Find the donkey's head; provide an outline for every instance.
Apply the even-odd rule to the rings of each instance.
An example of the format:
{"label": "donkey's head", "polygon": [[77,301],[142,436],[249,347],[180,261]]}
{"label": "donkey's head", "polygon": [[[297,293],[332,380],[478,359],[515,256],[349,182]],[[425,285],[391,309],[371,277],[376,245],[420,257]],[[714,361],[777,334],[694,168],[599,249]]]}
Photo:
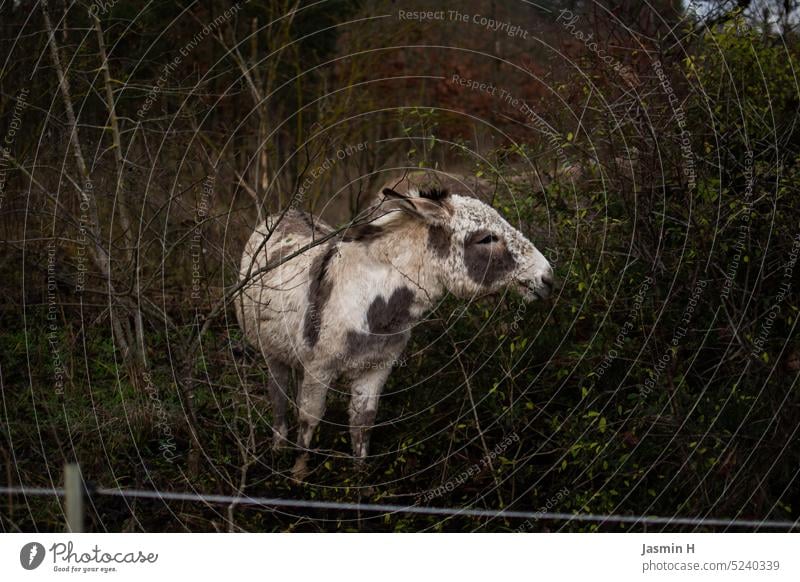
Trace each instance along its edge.
{"label": "donkey's head", "polygon": [[475,198],[451,194],[447,190],[435,189],[420,192],[413,188],[404,195],[386,187],[383,193],[388,203],[428,225],[427,243],[433,264],[440,274],[442,284],[453,294],[463,298],[494,293],[512,285],[529,301],[547,298],[553,290],[553,271],[548,261],[528,239],[505,220],[491,207]]}

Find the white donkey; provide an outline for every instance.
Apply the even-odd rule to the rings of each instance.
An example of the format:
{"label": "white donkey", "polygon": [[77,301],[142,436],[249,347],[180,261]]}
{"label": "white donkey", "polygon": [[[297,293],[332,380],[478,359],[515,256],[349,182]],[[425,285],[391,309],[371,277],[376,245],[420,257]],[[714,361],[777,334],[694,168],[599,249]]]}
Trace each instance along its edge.
{"label": "white donkey", "polygon": [[308,214],[294,211],[268,217],[267,224],[258,226],[246,245],[241,264],[241,280],[251,279],[236,302],[238,320],[247,340],[260,350],[268,364],[270,375],[268,390],[272,402],[274,443],[277,448],[287,441],[287,392],[291,367],[303,373],[296,399],[299,424],[296,446],[303,451],[294,466],[293,476],[301,480],[307,476],[308,452],[315,429],[324,415],[327,390],[339,376],[349,380],[351,392],[349,411],[353,455],[361,460],[368,455],[369,433],[375,421],[380,394],[394,363],[398,361],[409,339],[412,327],[447,291],[461,298],[487,295],[513,285],[527,301],[551,295],[554,274],[548,262],[535,246],[490,207],[477,199],[439,189],[420,191],[411,187],[403,194],[386,187],[374,221],[353,227],[263,273],[259,270],[334,232],[331,228]]}

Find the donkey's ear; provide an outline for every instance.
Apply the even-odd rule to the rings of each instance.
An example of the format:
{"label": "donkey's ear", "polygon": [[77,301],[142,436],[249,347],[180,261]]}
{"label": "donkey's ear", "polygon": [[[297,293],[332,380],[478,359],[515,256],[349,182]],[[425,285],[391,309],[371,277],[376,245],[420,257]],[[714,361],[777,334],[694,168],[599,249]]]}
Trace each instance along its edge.
{"label": "donkey's ear", "polygon": [[433,199],[424,197],[412,196],[408,196],[397,192],[389,188],[385,188],[382,192],[391,207],[394,207],[430,224],[443,224],[447,222],[452,214],[450,206],[442,199]]}

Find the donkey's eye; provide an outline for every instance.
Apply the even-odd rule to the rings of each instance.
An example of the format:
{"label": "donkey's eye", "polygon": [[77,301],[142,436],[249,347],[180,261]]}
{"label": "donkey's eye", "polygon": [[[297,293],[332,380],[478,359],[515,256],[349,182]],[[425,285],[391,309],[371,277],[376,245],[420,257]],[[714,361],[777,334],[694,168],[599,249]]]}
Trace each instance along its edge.
{"label": "donkey's eye", "polygon": [[488,234],[483,238],[477,241],[476,244],[490,244],[496,242],[498,242],[499,238],[496,235],[492,234]]}

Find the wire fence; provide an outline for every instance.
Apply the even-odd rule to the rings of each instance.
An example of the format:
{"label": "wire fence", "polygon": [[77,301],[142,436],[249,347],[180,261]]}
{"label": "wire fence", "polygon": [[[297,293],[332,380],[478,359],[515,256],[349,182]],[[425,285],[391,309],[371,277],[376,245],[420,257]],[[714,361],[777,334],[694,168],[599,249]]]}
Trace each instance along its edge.
{"label": "wire fence", "polygon": [[163,502],[180,501],[225,505],[232,507],[240,506],[267,508],[319,509],[352,512],[367,512],[389,514],[411,514],[435,516],[570,522],[586,522],[598,524],[615,524],[710,527],[721,528],[742,528],[752,530],[764,529],[789,531],[800,530],[800,520],[751,520],[741,519],[645,516],[590,514],[578,514],[558,512],[478,509],[474,508],[456,508],[390,504],[337,502],[312,500],[211,494],[149,490],[87,487],[76,467],[68,465],[64,488],[0,487],[0,494],[10,494],[28,496],[57,496],[66,498],[67,522],[67,531],[76,532],[83,531],[83,510],[81,500],[86,496],[102,496],[158,500]]}

